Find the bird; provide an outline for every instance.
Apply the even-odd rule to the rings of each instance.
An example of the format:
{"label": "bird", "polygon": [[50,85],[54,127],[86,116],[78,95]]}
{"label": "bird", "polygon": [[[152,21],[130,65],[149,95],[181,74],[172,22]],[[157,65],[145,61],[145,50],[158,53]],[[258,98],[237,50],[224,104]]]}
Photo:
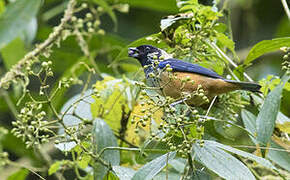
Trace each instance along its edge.
{"label": "bird", "polygon": [[[139,45],[141,46],[128,48],[128,56],[138,60],[144,69],[144,72],[147,80],[147,84],[152,87],[155,87],[158,93],[165,96],[168,96],[174,99],[181,99],[189,105],[192,106],[201,106],[210,102],[215,96],[237,90],[244,90],[258,93],[261,87],[259,84],[251,82],[243,82],[226,79],[222,77],[215,72],[199,65],[186,62],[174,58],[164,50],[150,45]],[[200,94],[206,97],[199,96]]]}

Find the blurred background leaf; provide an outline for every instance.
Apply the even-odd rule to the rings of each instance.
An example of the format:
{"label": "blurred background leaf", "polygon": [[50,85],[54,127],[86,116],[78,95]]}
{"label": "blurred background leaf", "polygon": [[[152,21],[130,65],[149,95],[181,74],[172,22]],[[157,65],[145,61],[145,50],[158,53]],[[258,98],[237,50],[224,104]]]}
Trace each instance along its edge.
{"label": "blurred background leaf", "polygon": [[[17,1],[13,3],[11,3],[7,6],[5,11],[0,17],[0,49],[15,38],[19,36],[21,32],[22,32],[28,28],[36,15],[39,9],[42,2],[41,0],[20,0],[22,1]],[[33,30],[31,30],[31,28],[29,33],[33,33]]]}

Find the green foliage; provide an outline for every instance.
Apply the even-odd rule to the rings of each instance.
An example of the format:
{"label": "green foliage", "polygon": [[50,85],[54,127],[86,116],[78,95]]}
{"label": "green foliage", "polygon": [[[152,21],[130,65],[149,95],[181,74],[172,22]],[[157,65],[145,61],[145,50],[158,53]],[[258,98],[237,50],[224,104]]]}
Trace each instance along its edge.
{"label": "green foliage", "polygon": [[[288,152],[281,151],[281,147],[271,140],[270,144],[270,148],[266,158],[268,158],[272,161],[276,163],[280,166],[289,171],[290,160],[289,162],[289,160],[290,156]],[[254,136],[251,136],[253,143],[258,144],[257,138],[256,121],[256,116],[249,112],[250,111],[243,110],[242,113],[242,118],[244,123],[247,130],[251,132]],[[279,119],[283,116],[279,115],[278,118]]]}
{"label": "green foliage", "polygon": [[283,37],[285,38],[280,38],[269,40],[265,40],[258,43],[251,49],[245,61],[245,64],[248,64],[257,58],[266,53],[274,51],[279,49],[280,48],[285,47],[289,47],[290,45],[290,38],[288,37]]}
{"label": "green foliage", "polygon": [[17,38],[15,39],[4,47],[2,48],[1,53],[4,60],[5,65],[7,69],[9,69],[19,61],[26,53],[26,51],[24,43],[20,38]]}
{"label": "green foliage", "polygon": [[7,178],[7,180],[25,180],[26,179],[28,174],[29,174],[29,171],[26,169],[21,169],[15,173]]}
{"label": "green foliage", "polygon": [[60,170],[63,163],[63,161],[57,161],[51,165],[48,171],[48,174],[51,175],[58,171],[59,170]]}
{"label": "green foliage", "polygon": [[[132,7],[142,8],[147,9],[151,9],[157,11],[173,13],[175,13],[179,10],[178,9],[176,6],[176,2],[173,0],[159,0],[157,4],[155,0],[145,0],[147,1],[139,0],[133,0],[135,1],[127,0],[121,0],[121,2],[126,3],[127,3]],[[161,3],[162,5],[162,6],[160,5]]]}
{"label": "green foliage", "polygon": [[168,163],[168,161],[169,161],[175,157],[176,153],[174,152],[169,152],[171,153],[167,153],[151,161],[146,164],[135,173],[132,179],[133,180],[139,180],[143,179],[147,180],[151,179],[163,169]]}
{"label": "green foliage", "polygon": [[[234,157],[222,150],[218,148],[213,146],[208,146],[205,142],[205,144],[201,146],[197,143],[194,147],[194,152],[198,160],[208,168],[220,176],[226,179],[236,179],[234,178],[243,179],[255,179],[254,175],[251,172],[244,164]],[[228,164],[231,164],[231,167],[229,168]]]}
{"label": "green foliage", "polygon": [[[46,1],[20,0],[13,2],[0,0],[0,63],[0,72],[1,76],[0,87],[0,110],[0,147],[0,174],[14,166],[26,168],[4,177],[8,179],[24,179],[28,177],[66,179],[109,179],[113,180],[146,179],[214,179],[218,178],[233,179],[269,179],[273,178],[290,179],[289,136],[289,118],[285,112],[289,98],[290,50],[289,37],[281,37],[259,42],[245,55],[237,49],[244,46],[236,27],[232,29],[231,20],[230,8],[245,10],[239,3],[214,1],[203,4],[196,0],[181,1],[167,0],[131,0],[90,0]],[[282,77],[270,75],[263,79],[264,71],[258,71],[263,94],[239,91],[221,95],[214,99],[209,98],[201,85],[193,92],[182,92],[179,98],[165,96],[162,88],[148,86],[144,79],[144,74],[137,61],[128,57],[128,48],[148,44],[161,48],[174,58],[201,65],[231,79],[253,81],[244,69],[251,66],[255,67],[255,59],[261,56],[265,57],[271,52],[281,49],[284,58],[277,58]],[[143,28],[146,33],[130,39],[131,43],[124,37],[131,37],[131,28],[138,33]],[[188,105],[187,99],[195,96],[198,106]],[[155,24],[156,17],[160,22],[160,32],[153,31]],[[182,85],[195,82],[187,77],[181,80]],[[159,79],[161,75],[152,73],[150,77]],[[29,164],[24,166],[18,163],[23,160]],[[166,70],[170,75],[173,68],[167,67]],[[248,18],[234,15],[248,22]],[[173,14],[164,18],[159,18],[169,13]],[[157,71],[157,63],[151,66]],[[248,4],[246,9],[255,7]],[[168,75],[172,81],[176,77]]]}
{"label": "green foliage", "polygon": [[257,138],[258,142],[262,145],[267,145],[270,140],[271,137],[274,129],[276,119],[280,108],[281,96],[284,83],[279,85],[271,92],[269,94],[266,98],[262,107],[259,113],[256,121],[257,133]]}
{"label": "green foliage", "polygon": [[[114,135],[109,126],[101,119],[95,119],[93,123],[94,123],[93,127],[94,126],[92,134],[93,136],[93,143],[96,147],[95,148],[96,153],[98,154],[102,153],[103,150],[108,147],[117,147],[117,140]],[[111,165],[119,165],[120,161],[120,156],[118,151],[116,150],[107,150],[102,154],[101,158]],[[94,166],[94,175],[95,179],[102,179],[106,173],[107,169],[104,165],[102,165],[97,162]]]}
{"label": "green foliage", "polygon": [[17,37],[25,30],[27,25],[29,25],[30,21],[35,17],[42,2],[41,0],[25,0],[21,1],[16,1],[15,4],[12,3],[7,6],[5,11],[0,17],[0,27],[1,25],[0,34],[0,48],[2,48],[11,41],[13,40]]}

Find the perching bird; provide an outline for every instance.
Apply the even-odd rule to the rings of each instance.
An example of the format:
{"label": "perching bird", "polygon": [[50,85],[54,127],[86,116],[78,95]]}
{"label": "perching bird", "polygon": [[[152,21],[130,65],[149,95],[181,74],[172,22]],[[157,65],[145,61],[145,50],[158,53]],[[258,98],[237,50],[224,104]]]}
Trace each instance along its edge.
{"label": "perching bird", "polygon": [[248,82],[240,82],[232,80],[225,79],[213,71],[198,65],[186,62],[173,58],[163,50],[149,45],[142,45],[135,48],[128,48],[128,54],[129,56],[137,59],[141,64],[144,69],[145,74],[149,85],[158,88],[160,93],[166,96],[169,96],[176,99],[182,99],[186,95],[185,100],[187,104],[195,106],[199,106],[207,103],[210,101],[203,101],[203,99],[192,94],[202,87],[202,91],[206,97],[210,100],[216,96],[221,94],[236,90],[245,90],[254,92],[258,92],[261,87],[259,84]]}

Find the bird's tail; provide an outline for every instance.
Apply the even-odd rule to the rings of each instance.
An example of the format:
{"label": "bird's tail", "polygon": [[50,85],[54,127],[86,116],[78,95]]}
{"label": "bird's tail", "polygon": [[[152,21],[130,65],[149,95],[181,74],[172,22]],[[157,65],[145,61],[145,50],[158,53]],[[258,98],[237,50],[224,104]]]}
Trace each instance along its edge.
{"label": "bird's tail", "polygon": [[251,91],[254,92],[260,92],[261,85],[257,84],[258,83],[246,82],[241,82],[230,80],[224,80],[227,82],[235,84],[238,86],[239,86],[240,89],[245,90]]}

